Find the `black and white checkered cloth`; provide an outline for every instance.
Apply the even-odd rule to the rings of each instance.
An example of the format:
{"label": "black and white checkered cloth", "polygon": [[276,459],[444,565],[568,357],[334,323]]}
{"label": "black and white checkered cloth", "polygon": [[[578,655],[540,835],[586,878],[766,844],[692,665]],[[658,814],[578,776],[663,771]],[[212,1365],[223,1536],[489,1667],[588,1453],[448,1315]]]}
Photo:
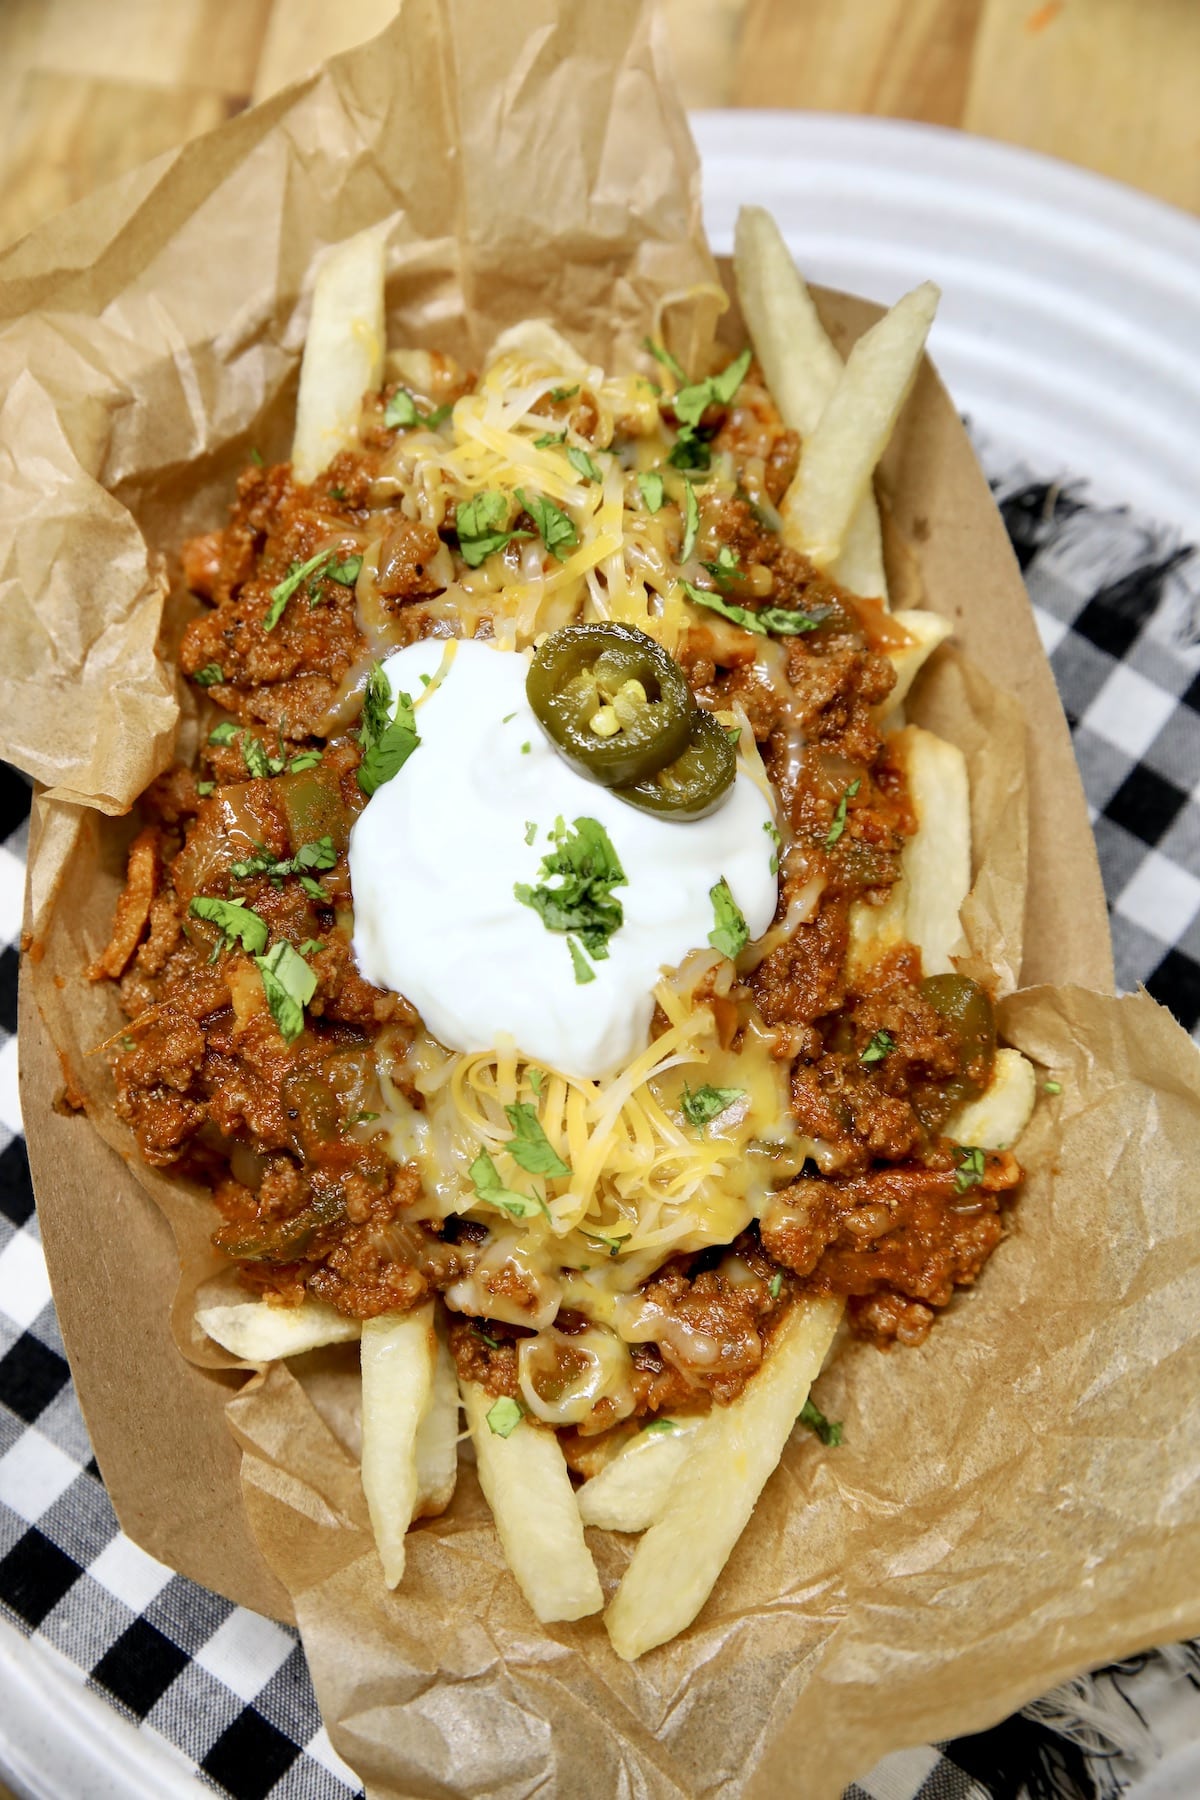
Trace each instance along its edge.
{"label": "black and white checkered cloth", "polygon": [[[172,1746],[174,1764],[238,1800],[343,1800],[358,1791],[323,1732],[298,1635],[196,1587],[146,1555],[120,1533],[92,1456],[65,1360],[39,1239],[18,1108],[15,1035],[17,970],[29,793],[24,780],[0,765],[0,1612],[50,1653],[60,1681],[91,1687],[136,1726],[146,1748]],[[1082,487],[1036,477],[987,444],[983,452],[1029,588],[1072,729],[1094,823],[1112,918],[1118,982],[1125,990],[1144,984],[1195,1033],[1200,1022],[1200,559],[1166,527],[1088,505]],[[1172,1719],[1168,1739],[1200,1737],[1200,1644],[1127,1665],[1091,1682],[1087,1695],[1067,1689],[983,1734],[891,1756],[847,1791],[851,1800],[1110,1800],[1155,1754],[1154,1732],[1122,1728],[1119,1712],[1144,1719],[1137,1682],[1157,1681],[1157,1717]],[[0,1747],[6,1700],[0,1671]]]}

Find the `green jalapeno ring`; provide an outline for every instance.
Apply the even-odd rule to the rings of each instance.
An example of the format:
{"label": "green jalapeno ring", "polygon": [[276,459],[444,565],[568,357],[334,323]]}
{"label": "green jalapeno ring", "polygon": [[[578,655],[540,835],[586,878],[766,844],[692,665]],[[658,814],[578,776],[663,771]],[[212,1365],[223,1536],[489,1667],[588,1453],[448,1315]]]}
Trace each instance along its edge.
{"label": "green jalapeno ring", "polygon": [[550,635],[536,652],[527,676],[526,691],[531,708],[556,748],[587,778],[615,789],[643,780],[677,760],[688,747],[695,702],[683,671],[656,641],[630,624],[597,621],[568,626]]}
{"label": "green jalapeno ring", "polygon": [[697,706],[693,713],[688,745],[680,756],[656,774],[615,790],[618,798],[639,809],[680,823],[696,820],[712,812],[720,804],[735,780],[737,763],[736,750],[727,731],[712,714]]}

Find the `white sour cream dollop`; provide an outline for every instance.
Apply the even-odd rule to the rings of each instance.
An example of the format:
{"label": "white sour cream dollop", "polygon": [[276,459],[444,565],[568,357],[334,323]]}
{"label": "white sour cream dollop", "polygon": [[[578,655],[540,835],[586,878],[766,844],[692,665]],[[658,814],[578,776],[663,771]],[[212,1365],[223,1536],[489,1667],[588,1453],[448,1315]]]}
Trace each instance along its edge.
{"label": "white sour cream dollop", "polygon": [[[424,640],[393,655],[384,664],[393,694],[407,693],[415,702],[420,744],[394,778],[377,789],[353,827],[348,852],[355,913],[354,954],[365,979],[408,998],[435,1037],[452,1050],[479,1053],[511,1039],[526,1058],[579,1078],[603,1079],[628,1062],[648,1041],[655,983],[715,928],[710,889],[724,877],[755,938],[773,919],[777,893],[769,802],[752,780],[741,771],[725,803],[704,819],[681,825],[640,812],[576,773],[549,743],[525,697],[526,657],[478,642]],[[605,827],[628,881],[614,890],[625,915],[590,983],[578,985],[567,940],[513,894],[515,883],[536,884],[559,816],[569,825],[582,816]]]}

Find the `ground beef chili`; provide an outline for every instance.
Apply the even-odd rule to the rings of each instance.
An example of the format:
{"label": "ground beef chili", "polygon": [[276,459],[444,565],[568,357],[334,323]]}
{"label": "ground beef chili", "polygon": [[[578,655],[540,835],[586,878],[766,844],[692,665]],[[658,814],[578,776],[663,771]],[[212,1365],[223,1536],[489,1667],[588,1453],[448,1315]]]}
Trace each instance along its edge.
{"label": "ground beef chili", "polygon": [[[357,782],[356,693],[367,665],[360,555],[368,520],[379,542],[366,602],[387,625],[391,648],[452,628],[429,607],[461,571],[452,504],[439,527],[414,521],[397,501],[380,523],[381,468],[396,438],[373,402],[358,452],[341,454],[314,486],[298,486],[288,465],[244,471],[227,525],[183,546],[183,579],[200,604],[179,645],[178,664],[216,707],[196,767],[173,766],[146,791],[109,943],[89,973],[117,984],[128,1025],[109,1046],[118,1106],[148,1163],[207,1184],[216,1206],[214,1239],[252,1291],[292,1304],[311,1294],[356,1318],[407,1308],[463,1279],[489,1234],[475,1219],[417,1222],[411,1215],[422,1184],[416,1164],[394,1162],[371,1131],[381,1042],[402,1050],[419,1023],[403,998],[371,987],[357,973],[349,946],[348,832],[364,801]],[[848,597],[765,524],[794,471],[799,447],[752,376],[742,403],[705,412],[699,437],[736,469],[736,492],[701,505],[696,555],[708,566],[727,546],[737,567],[722,592],[739,606],[804,609],[818,624],[800,637],[762,637],[698,607],[677,655],[702,706],[744,709],[781,803],[778,939],[723,1006],[730,1038],[752,1012],[788,1068],[796,1134],[819,1149],[732,1247],[670,1259],[639,1290],[645,1340],[633,1344],[635,1410],[612,1428],[617,1437],[644,1414],[685,1412],[735,1398],[760,1364],[773,1330],[798,1294],[846,1295],[853,1329],[882,1346],[919,1343],[958,1286],[973,1282],[1004,1231],[1004,1209],[1021,1174],[1011,1154],[957,1151],[940,1132],[956,1100],[987,1085],[992,1045],[988,997],[925,982],[918,950],[904,944],[856,983],[846,971],[852,906],[886,901],[914,824],[903,775],[879,729],[879,709],[894,681],[883,608]],[[193,899],[236,897],[303,959],[315,983],[301,1033],[285,1042],[246,944],[188,912]],[[460,1372],[498,1395],[516,1395],[520,1326],[451,1313],[450,1340]],[[600,1422],[561,1434],[572,1467],[586,1473]],[[546,412],[558,423],[598,417],[587,396]],[[450,400],[467,385],[441,367],[431,399]],[[566,1357],[581,1322],[565,1312],[555,1324]],[[295,864],[304,847],[325,846],[306,879]],[[280,611],[277,592],[299,570],[294,595]]]}

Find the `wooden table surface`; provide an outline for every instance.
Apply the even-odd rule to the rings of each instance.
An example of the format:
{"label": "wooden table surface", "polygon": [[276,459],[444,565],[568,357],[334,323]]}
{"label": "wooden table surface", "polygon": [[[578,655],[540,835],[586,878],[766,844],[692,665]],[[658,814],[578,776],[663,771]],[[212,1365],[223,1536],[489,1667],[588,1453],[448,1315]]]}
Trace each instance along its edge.
{"label": "wooden table surface", "polygon": [[[1094,169],[1200,213],[1200,0],[662,0],[681,82],[688,106],[776,107],[876,114],[936,122],[1031,147]],[[8,242],[112,176],[212,126],[306,72],[324,57],[373,35],[392,15],[394,0],[0,0],[0,243]]]}

